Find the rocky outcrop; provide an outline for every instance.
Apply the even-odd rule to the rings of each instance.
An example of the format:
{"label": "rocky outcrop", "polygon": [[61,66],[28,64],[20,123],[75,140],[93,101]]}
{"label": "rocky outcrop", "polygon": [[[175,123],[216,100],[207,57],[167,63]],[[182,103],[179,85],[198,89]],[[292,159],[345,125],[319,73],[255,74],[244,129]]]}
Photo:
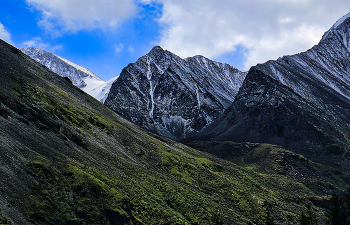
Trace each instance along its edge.
{"label": "rocky outcrop", "polygon": [[171,138],[176,140],[180,140],[196,133],[209,124],[219,116],[221,112],[231,104],[235,97],[247,73],[238,70],[226,64],[218,63],[201,56],[197,56],[189,58],[183,59],[168,51],[163,50],[160,46],[156,46],[146,55],[124,68],[119,77],[114,83],[111,88],[105,104],[112,109],[139,125],[154,132]]}
{"label": "rocky outcrop", "polygon": [[320,156],[330,151],[336,154],[346,156],[346,149],[349,145],[350,123],[350,59],[349,55],[350,31],[350,18],[346,16],[341,23],[336,23],[323,37],[319,44],[307,51],[296,55],[282,57],[277,60],[264,63],[251,68],[232,105],[226,109],[222,116],[196,136],[204,140],[227,140],[240,142],[245,141],[279,144],[294,151],[305,154]]}

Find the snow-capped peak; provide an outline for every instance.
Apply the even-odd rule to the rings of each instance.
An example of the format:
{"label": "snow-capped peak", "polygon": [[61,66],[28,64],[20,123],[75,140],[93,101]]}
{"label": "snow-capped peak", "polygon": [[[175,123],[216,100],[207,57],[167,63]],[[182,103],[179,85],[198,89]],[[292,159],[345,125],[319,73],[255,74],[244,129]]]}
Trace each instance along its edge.
{"label": "snow-capped peak", "polygon": [[23,52],[35,60],[46,66],[54,72],[63,77],[67,77],[71,80],[73,84],[100,101],[104,102],[109,92],[109,90],[112,84],[117,77],[113,78],[107,82],[102,79],[95,74],[87,68],[79,65],[59,56],[41,49],[32,47],[21,49]]}
{"label": "snow-capped peak", "polygon": [[92,77],[97,78],[95,79],[103,81],[103,79],[102,79],[95,74],[87,68],[79,65],[68,60],[57,55],[54,55],[66,63],[81,71],[86,74],[87,74]]}
{"label": "snow-capped peak", "polygon": [[349,13],[345,15],[336,22],[323,36],[321,40],[322,41],[328,38],[329,36],[329,34],[333,33],[336,29],[348,19],[350,18],[350,11]]}
{"label": "snow-capped peak", "polygon": [[345,15],[334,24],[331,29],[335,29],[347,19],[350,18],[350,11],[349,13]]}
{"label": "snow-capped peak", "polygon": [[106,99],[113,83],[118,77],[115,77],[106,82],[102,80],[98,80],[94,79],[91,77],[88,78],[84,80],[87,85],[83,88],[81,89],[90,95],[94,97],[103,103]]}

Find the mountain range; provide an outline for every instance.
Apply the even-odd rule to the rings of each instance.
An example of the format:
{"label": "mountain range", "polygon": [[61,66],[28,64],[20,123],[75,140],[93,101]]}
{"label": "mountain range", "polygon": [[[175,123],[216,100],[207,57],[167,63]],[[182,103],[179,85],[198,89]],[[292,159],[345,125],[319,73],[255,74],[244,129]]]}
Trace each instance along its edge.
{"label": "mountain range", "polygon": [[329,153],[335,153],[346,162],[350,155],[346,149],[349,149],[350,113],[350,13],[341,19],[328,31],[324,35],[318,45],[305,52],[291,56],[287,56],[252,67],[249,71],[244,82],[231,106],[215,121],[198,135],[197,139],[242,142],[246,141],[278,144],[296,152],[324,159],[329,159]]}
{"label": "mountain range", "polygon": [[[70,77],[75,85],[105,103],[108,107],[121,114],[136,124],[160,135],[187,142],[193,140],[247,141],[279,144],[291,149],[310,148],[302,143],[321,142],[314,137],[318,131],[324,132],[329,145],[337,143],[346,148],[346,130],[348,126],[349,72],[349,16],[346,15],[335,23],[333,27],[325,33],[319,44],[307,51],[296,55],[287,56],[252,67],[249,72],[242,72],[228,65],[213,61],[202,56],[196,56],[183,59],[157,45],[147,54],[123,69],[120,76],[106,82],[91,73],[82,76],[80,71],[89,71],[78,66],[53,54],[33,48],[22,50],[54,71],[61,71],[60,75]],[[315,131],[310,133],[307,127],[309,117],[313,119],[312,126]],[[258,110],[262,111],[253,117],[260,118],[258,122],[249,114]],[[90,82],[90,86],[82,85],[88,79],[96,82]],[[66,67],[72,68],[80,73],[72,73]],[[285,116],[285,113],[293,114],[295,118]],[[307,130],[294,129],[297,125]],[[325,127],[334,129],[327,132]],[[244,107],[249,101],[250,107]],[[287,103],[294,106],[282,106]],[[328,145],[323,143],[323,148]]]}
{"label": "mountain range", "polygon": [[[229,160],[242,160],[245,164],[238,165],[142,129],[108,108],[99,101],[72,84],[70,80],[60,76],[7,43],[0,41],[0,172],[0,224],[7,224],[264,224],[272,219],[278,223],[289,224],[296,224],[308,204],[312,206],[320,221],[324,220],[324,209],[327,205],[327,196],[333,191],[345,190],[348,176],[335,168],[316,163],[302,156],[275,145],[250,143],[223,145],[236,150],[236,157]],[[267,164],[271,167],[258,167]]]}
{"label": "mountain range", "polygon": [[[87,223],[112,224],[265,224],[270,214],[280,224],[297,224],[302,211],[311,206],[321,224],[325,222],[325,211],[329,204],[329,197],[332,192],[342,193],[350,184],[350,127],[350,13],[336,22],[323,36],[319,44],[304,52],[253,66],[248,72],[242,72],[230,66],[199,56],[183,59],[157,46],[144,56],[124,68],[119,77],[106,83],[87,69],[60,57],[36,48],[23,49],[33,60],[14,47],[0,41],[1,106],[0,111],[1,151],[5,153],[0,159],[0,177],[6,182],[0,183],[0,221],[5,223],[83,224]],[[80,90],[85,90],[90,96]]]}
{"label": "mountain range", "polygon": [[192,136],[215,120],[233,101],[247,73],[238,70],[229,65],[213,61],[202,56],[196,56],[183,59],[168,51],[156,46],[149,53],[123,69],[119,77],[114,78],[107,82],[104,81],[89,70],[52,53],[33,47],[22,49],[23,52],[63,77],[68,77],[75,85],[138,125],[159,134],[176,140],[180,140]]}

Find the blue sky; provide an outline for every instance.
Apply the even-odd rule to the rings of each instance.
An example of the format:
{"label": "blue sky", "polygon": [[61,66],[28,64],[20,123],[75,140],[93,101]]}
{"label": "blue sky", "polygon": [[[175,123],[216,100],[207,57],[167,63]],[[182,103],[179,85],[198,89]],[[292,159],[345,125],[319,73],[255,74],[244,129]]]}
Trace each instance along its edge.
{"label": "blue sky", "polygon": [[251,66],[285,55],[298,53],[307,49],[318,43],[325,31],[344,15],[350,12],[350,6],[347,0],[331,1],[323,0],[168,0],[0,0],[0,38],[18,47],[40,47],[88,68],[106,81],[118,75],[123,68],[148,52],[154,45],[159,45],[183,58],[196,55],[202,55],[217,61],[227,63],[239,69],[247,69]]}
{"label": "blue sky", "polygon": [[115,28],[108,28],[85,29],[77,31],[63,31],[58,34],[53,33],[38,25],[41,18],[41,11],[37,9],[23,0],[1,1],[0,14],[0,21],[6,29],[11,35],[11,43],[18,47],[37,46],[68,59],[80,65],[87,67],[102,78],[108,80],[113,77],[118,76],[122,69],[129,63],[134,62],[141,56],[147,53],[157,42],[159,35],[159,28],[158,23],[154,21],[161,16],[161,5],[156,4],[148,5],[139,5],[139,14],[126,20]]}

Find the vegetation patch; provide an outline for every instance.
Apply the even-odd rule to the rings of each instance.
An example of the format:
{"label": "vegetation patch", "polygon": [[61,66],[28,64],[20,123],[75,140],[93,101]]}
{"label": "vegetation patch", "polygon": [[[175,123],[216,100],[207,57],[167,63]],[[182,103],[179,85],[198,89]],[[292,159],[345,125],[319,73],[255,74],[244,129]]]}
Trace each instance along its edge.
{"label": "vegetation patch", "polygon": [[92,125],[108,133],[112,133],[113,129],[102,117],[102,116],[90,109],[86,108],[82,108],[68,103],[64,103],[58,99],[48,92],[39,87],[32,86],[30,90],[29,88],[30,93],[28,101],[33,105],[38,106],[47,112],[51,114],[58,115],[59,118],[65,121],[69,124],[73,126],[81,129],[93,135],[92,129]]}
{"label": "vegetation patch", "polygon": [[[275,221],[286,224],[294,224],[298,221],[304,204],[311,203],[299,194],[308,192],[297,185],[276,179],[266,183],[266,179],[251,172],[232,167],[223,166],[205,158],[189,157],[189,153],[179,149],[178,154],[172,153],[160,148],[158,153],[163,161],[163,165],[150,170],[145,170],[126,163],[121,168],[114,167],[115,172],[111,173],[93,166],[70,162],[60,164],[47,162],[42,159],[28,163],[27,170],[36,180],[31,187],[25,202],[28,220],[36,224],[177,224],[263,224],[272,217]],[[270,189],[277,183],[284,187],[278,189]],[[290,194],[286,195],[292,188],[296,188]],[[269,209],[266,209],[265,203],[269,203]]]}
{"label": "vegetation patch", "polygon": [[57,165],[54,167],[39,161],[35,161],[28,164],[27,170],[37,181],[32,185],[25,203],[27,216],[29,220],[35,224],[142,224],[133,215],[131,211],[133,207],[132,203],[127,200],[114,189],[109,189],[103,182],[73,166],[69,166]]}
{"label": "vegetation patch", "polygon": [[12,224],[11,221],[6,218],[3,214],[1,208],[0,211],[0,224],[3,225],[11,225]]}

